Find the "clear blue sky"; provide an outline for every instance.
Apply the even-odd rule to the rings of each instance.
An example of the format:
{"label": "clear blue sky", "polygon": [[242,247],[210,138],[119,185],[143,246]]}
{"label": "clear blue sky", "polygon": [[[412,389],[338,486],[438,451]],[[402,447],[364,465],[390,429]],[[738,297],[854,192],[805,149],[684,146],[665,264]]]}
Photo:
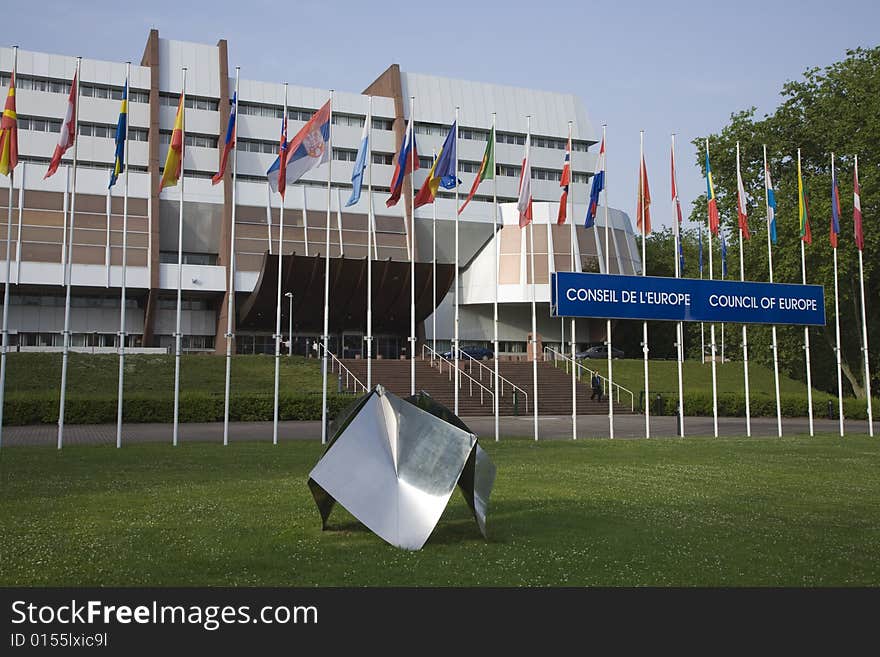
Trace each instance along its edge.
{"label": "clear blue sky", "polygon": [[[656,224],[669,224],[669,134],[677,132],[678,186],[685,210],[704,187],[690,142],[695,137],[720,130],[732,112],[755,105],[761,114],[774,109],[784,81],[798,78],[806,68],[826,65],[843,58],[848,48],[876,46],[880,40],[880,3],[864,0],[803,0],[799,2],[744,0],[722,3],[670,0],[663,2],[544,2],[456,0],[407,3],[323,0],[216,2],[152,0],[129,7],[123,1],[51,1],[9,4],[4,20],[4,40],[14,40],[21,48],[120,61],[139,59],[149,29],[156,26],[163,37],[214,44],[220,38],[228,39],[230,66],[240,65],[246,78],[359,91],[392,62],[409,71],[572,93],[581,96],[596,127],[607,121],[609,203],[634,215],[640,130],[646,130],[646,156]],[[734,174],[717,170],[716,178]]]}

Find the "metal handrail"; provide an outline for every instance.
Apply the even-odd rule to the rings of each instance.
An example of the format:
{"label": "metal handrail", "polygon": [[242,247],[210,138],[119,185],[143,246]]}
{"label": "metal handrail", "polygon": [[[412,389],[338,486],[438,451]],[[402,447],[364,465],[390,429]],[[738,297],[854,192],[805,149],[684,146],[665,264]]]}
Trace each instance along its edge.
{"label": "metal handrail", "polygon": [[578,381],[581,378],[578,369],[588,372],[590,376],[597,375],[603,383],[603,393],[607,395],[608,386],[609,382],[613,387],[612,389],[616,388],[617,396],[617,402],[620,403],[620,395],[621,391],[629,395],[631,399],[631,411],[634,412],[634,395],[632,391],[616,383],[612,383],[603,375],[597,371],[588,368],[581,363],[562,353],[550,347],[544,346],[545,361],[549,359],[545,356],[548,352],[553,355],[553,361],[562,360],[568,363],[572,363],[576,370]]}
{"label": "metal handrail", "polygon": [[[333,364],[338,365],[340,374],[345,373],[345,383],[346,389],[350,388],[351,381],[356,385],[354,389],[365,393],[369,391],[366,385],[352,372],[328,349],[327,353],[330,358],[331,365],[330,366],[331,372],[336,371]],[[319,342],[317,343],[319,358],[324,345]]]}
{"label": "metal handrail", "polygon": [[[430,367],[434,368],[434,360],[436,359],[439,369],[439,373],[442,373],[443,362],[447,363],[447,368],[449,379],[452,382],[452,370],[455,365],[450,361],[434,350],[426,344],[422,344],[422,359],[425,360],[425,352],[427,351],[431,357]],[[484,392],[493,397],[493,409],[494,407],[494,392],[479,381],[458,367],[459,373],[469,381],[469,396],[473,397],[473,387],[475,383],[478,387],[480,395],[480,404],[484,406],[484,398],[483,394]],[[459,388],[462,388],[462,382],[459,378]]]}
{"label": "metal handrail", "polygon": [[[466,353],[463,349],[459,349],[459,353],[461,357],[468,359],[469,370],[469,374],[473,375],[473,365],[475,362],[478,366],[478,375],[481,383],[483,370],[488,371],[489,375],[490,387],[494,387],[494,368],[488,366]],[[506,383],[513,389],[526,398],[526,408],[527,404],[528,395],[526,391],[499,373],[498,376],[499,382],[499,393],[502,398],[504,394],[504,384]]]}

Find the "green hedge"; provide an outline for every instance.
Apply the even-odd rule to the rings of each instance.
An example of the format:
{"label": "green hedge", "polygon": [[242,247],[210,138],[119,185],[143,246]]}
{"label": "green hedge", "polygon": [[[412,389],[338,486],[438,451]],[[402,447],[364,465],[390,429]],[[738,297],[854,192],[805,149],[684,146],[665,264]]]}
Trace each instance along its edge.
{"label": "green hedge", "polygon": [[[720,416],[745,417],[745,398],[743,394],[733,393],[719,393],[718,398],[718,412]],[[712,416],[712,393],[690,393],[685,395],[685,414],[695,416]],[[802,395],[780,395],[782,415],[786,417],[806,417],[807,407],[806,393]],[[764,395],[751,395],[750,400],[750,412],[752,417],[776,417],[776,397]],[[844,416],[850,419],[867,419],[867,405],[864,399],[844,398]],[[663,409],[660,415],[675,415],[677,411],[677,395],[662,393]],[[813,403],[814,416],[818,418],[828,418],[828,396],[823,396],[818,398],[814,396]],[[834,417],[837,417],[838,406],[835,398],[830,398]],[[880,407],[880,400],[874,398],[873,403],[875,414]],[[651,399],[651,414],[657,414],[655,399]]]}
{"label": "green hedge", "polygon": [[[3,421],[4,425],[55,424],[58,419],[59,400],[57,396],[12,396],[5,399]],[[115,397],[85,397],[71,396],[66,399],[65,422],[72,424],[111,424],[116,422],[117,402]],[[173,398],[137,395],[125,397],[123,409],[124,421],[132,423],[173,422]],[[180,422],[214,422],[223,420],[224,400],[222,396],[198,394],[182,394],[180,400]],[[230,421],[269,421],[273,419],[273,396],[257,394],[237,394],[231,398]],[[279,417],[283,420],[321,420],[322,410],[320,394],[298,395],[281,393],[279,403]],[[352,396],[330,395],[327,400],[331,417],[351,402]]]}

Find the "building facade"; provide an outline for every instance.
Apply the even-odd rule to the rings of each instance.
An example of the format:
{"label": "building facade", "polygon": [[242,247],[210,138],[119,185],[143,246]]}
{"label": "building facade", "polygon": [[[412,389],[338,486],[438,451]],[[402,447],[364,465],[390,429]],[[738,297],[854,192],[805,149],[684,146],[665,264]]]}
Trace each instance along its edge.
{"label": "building facade", "polygon": [[[399,299],[386,313],[408,312],[408,265],[411,247],[419,264],[419,337],[447,348],[452,334],[455,212],[454,192],[442,190],[435,203],[410,213],[410,180],[398,205],[387,209],[388,187],[409,114],[409,98],[414,96],[415,134],[421,165],[412,182],[418,190],[459,108],[460,203],[479,168],[494,111],[497,123],[496,182],[486,181],[459,219],[459,284],[462,344],[484,343],[492,338],[494,248],[500,246],[500,351],[523,352],[530,325],[531,277],[528,241],[517,225],[515,207],[526,132],[526,115],[531,115],[532,190],[535,201],[535,290],[543,342],[559,342],[563,323],[549,318],[549,274],[556,270],[604,271],[604,213],[600,211],[597,231],[577,227],[573,257],[569,226],[556,226],[560,176],[570,120],[573,134],[571,193],[576,223],[583,222],[598,137],[582,103],[575,96],[407,73],[392,65],[359,93],[333,93],[333,160],[287,188],[282,245],[285,291],[293,292],[292,304],[282,303],[285,339],[292,307],[295,349],[305,354],[321,332],[315,321],[324,309],[305,293],[325,251],[329,224],[330,259],[338,262],[330,305],[345,291],[352,313],[337,313],[331,325],[333,351],[350,356],[363,350],[364,323],[349,299],[362,291],[370,202],[374,218],[374,298]],[[56,348],[62,345],[66,253],[71,252],[71,329],[73,346],[112,349],[118,344],[123,233],[123,182],[107,189],[126,63],[84,59],[81,64],[77,168],[73,172],[71,148],[55,176],[43,179],[58,136],[76,63],[75,57],[19,50],[16,82],[20,162],[15,171],[11,228],[0,226],[0,280],[5,280],[6,258],[11,258],[10,344],[23,348]],[[188,351],[225,351],[232,215],[231,164],[223,183],[213,186],[235,84],[224,39],[214,46],[161,39],[155,30],[149,33],[141,60],[131,67],[129,103],[126,341],[128,346],[172,347],[175,334],[180,186],[158,190],[186,66],[186,130],[183,215],[183,348]],[[283,84],[240,80],[235,227],[235,327],[237,353],[273,352],[274,304],[269,313],[264,302],[279,251],[280,196],[270,193],[265,173],[276,157],[284,93]],[[609,211],[611,272],[637,273],[641,266],[629,218],[618,210]],[[344,208],[370,97],[372,101],[372,198],[365,189],[358,204]],[[330,96],[327,90],[289,85],[288,103],[291,137]],[[409,330],[400,317],[376,331],[375,351],[395,358],[406,351]],[[0,49],[0,93],[5,98],[12,67],[12,49]],[[584,319],[579,342],[600,340],[599,327]],[[430,264],[435,255],[443,274],[434,278]],[[5,210],[10,190],[4,185],[0,199]],[[497,232],[493,191],[498,197]]]}

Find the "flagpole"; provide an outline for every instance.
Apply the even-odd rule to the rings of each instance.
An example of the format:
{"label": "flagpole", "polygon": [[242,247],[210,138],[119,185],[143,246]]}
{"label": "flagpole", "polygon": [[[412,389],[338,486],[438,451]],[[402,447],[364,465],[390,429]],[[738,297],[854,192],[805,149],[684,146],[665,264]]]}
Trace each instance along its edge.
{"label": "flagpole", "polygon": [[[712,383],[713,413],[713,425],[714,437],[719,437],[718,424],[717,376],[716,358],[717,354],[716,348],[715,331],[714,322],[710,324],[710,339],[711,361]],[[709,264],[709,281],[714,280],[713,258],[712,235],[711,225],[707,214],[708,236]],[[709,141],[707,137],[705,141],[707,158],[707,165],[709,160]],[[709,178],[710,172],[707,168],[706,174]]]}
{"label": "flagpole", "polygon": [[[745,404],[746,426],[746,434],[749,438],[751,434],[750,393],[748,362],[748,350],[747,327],[744,323],[742,326],[742,339],[744,378]],[[745,281],[744,274],[743,229],[741,225],[738,232],[739,236],[739,248],[740,272],[741,282]],[[740,153],[739,142],[737,142],[737,166],[738,186],[741,182]],[[739,200],[742,205],[741,211],[745,214],[746,208],[746,200],[743,193],[743,197]]]}
{"label": "flagpole", "polygon": [[[838,390],[838,405],[839,433],[842,438],[844,435],[844,418],[842,374],[840,329],[839,306],[838,269],[837,246],[836,238],[833,247],[834,286],[835,306],[835,320],[836,342],[835,348]],[[832,195],[833,193],[832,204],[838,204],[839,200],[839,192],[837,186],[835,172],[835,155],[833,151],[831,154],[831,167],[833,184]],[[836,205],[832,209],[832,213],[838,209]],[[839,215],[838,217],[838,227],[839,225]],[[832,225],[832,233],[834,228]]]}
{"label": "flagpole", "polygon": [[61,265],[61,280],[60,285],[63,287],[66,281],[67,243],[67,218],[69,213],[70,171],[70,165],[65,165],[65,172],[66,178],[65,183],[65,187],[62,204],[62,242]]}
{"label": "flagpole", "polygon": [[[814,425],[812,401],[812,395],[810,353],[809,328],[806,325],[804,328],[804,342],[806,373],[806,379],[808,402],[808,412],[810,436],[814,436]],[[806,285],[806,274],[805,253],[804,240],[802,235],[800,241],[802,269],[802,284]],[[801,152],[798,148],[797,155],[798,178],[802,186],[801,157]],[[808,217],[804,217],[804,222],[808,221]],[[806,214],[806,208],[804,205],[804,211]]]}
{"label": "flagpole", "polygon": [[234,95],[235,103],[232,109],[234,117],[233,132],[232,188],[231,197],[232,202],[229,259],[229,275],[227,307],[226,358],[224,402],[224,415],[223,442],[224,446],[228,445],[228,437],[230,406],[230,391],[232,352],[234,336],[235,259],[236,227],[236,189],[237,167],[237,142],[238,98],[240,67],[235,67],[236,77]]}
{"label": "flagpole", "polygon": [[[72,263],[75,217],[76,185],[78,142],[79,101],[81,56],[77,58],[75,77],[76,87],[75,95],[73,161],[73,176],[70,209],[70,227],[68,245],[68,254],[66,266],[66,282],[62,365],[57,440],[57,449],[61,449],[63,445],[64,419],[65,411],[67,376],[69,360],[70,338],[70,315],[71,293]],[[9,253],[7,249],[7,263],[9,260]]]}
{"label": "flagpole", "polygon": [[[570,326],[571,377],[572,401],[572,439],[577,441],[577,375],[576,352],[576,320],[572,316]],[[577,272],[575,256],[576,231],[574,221],[574,197],[573,188],[567,198],[570,203],[570,263],[572,272]],[[574,179],[572,137],[573,121],[568,121],[569,169],[569,185],[573,187]],[[561,343],[560,352],[565,347]],[[548,254],[548,258],[554,256]]]}
{"label": "flagpole", "polygon": [[181,329],[182,299],[183,232],[184,206],[185,159],[186,147],[185,140],[186,130],[185,117],[186,67],[182,67],[182,84],[181,101],[182,123],[181,132],[180,193],[178,232],[178,260],[176,316],[175,347],[174,405],[173,416],[173,445],[178,446],[180,381],[181,347],[182,334]]}
{"label": "flagpole", "polygon": [[[866,317],[866,308],[864,284],[863,257],[862,250],[863,246],[861,242],[858,244],[859,260],[860,282],[861,312],[862,320],[862,346],[865,375],[865,386],[867,401],[867,409],[868,429],[870,437],[874,437],[871,388],[869,365],[868,336]],[[859,200],[860,198],[860,191],[857,186],[858,180],[858,155],[855,155],[854,164],[854,190],[858,192]],[[860,225],[859,231],[862,235],[862,229]],[[5,319],[4,321],[4,332],[5,330]]]}
{"label": "flagpole", "polygon": [[[454,413],[457,417],[459,411],[459,384],[460,380],[459,363],[459,269],[459,217],[455,217],[455,258],[454,281],[454,332],[452,350],[454,368]],[[458,167],[458,130],[459,106],[455,107],[455,127],[456,131],[455,140],[455,172],[457,177]],[[455,194],[455,201],[456,213],[458,210],[458,187],[456,179]],[[412,109],[410,122],[412,126]]]}
{"label": "flagpole", "polygon": [[[284,213],[285,205],[284,194],[280,192],[279,239],[277,255],[276,321],[274,338],[275,344],[274,383],[273,418],[273,445],[277,445],[278,441],[279,406],[280,371],[281,327],[282,272],[283,262],[282,258],[283,248]],[[286,133],[287,121],[288,83],[284,82],[283,127],[285,147],[279,157],[287,157],[287,137]],[[329,225],[329,206],[330,200],[328,191],[328,227]],[[279,192],[286,187],[286,177],[283,188],[279,185]]]}
{"label": "flagpole", "polygon": [[[410,315],[410,332],[409,343],[410,351],[409,355],[410,365],[410,395],[416,395],[415,369],[416,343],[415,298],[415,251],[416,247],[415,222],[415,199],[414,178],[416,149],[412,148],[410,153],[411,163],[410,183],[411,193],[411,222],[410,241],[411,245],[410,254],[410,300],[411,304]],[[414,141],[414,97],[410,96],[410,123],[412,127]]]}
{"label": "flagpole", "polygon": [[[640,136],[639,191],[641,211],[641,220],[642,248],[642,277],[646,277],[646,264],[647,204],[648,200],[645,191],[645,179],[646,171],[644,165],[644,130],[641,130]],[[645,437],[650,439],[650,411],[649,382],[649,368],[648,361],[649,353],[647,321],[643,321],[643,341],[642,341],[644,365],[645,407]]]}
{"label": "flagpole", "polygon": [[267,197],[266,212],[268,253],[270,257],[272,254],[272,240],[271,229],[272,225],[271,208],[271,198],[272,192],[271,187],[267,181],[266,187]]}
{"label": "flagpole", "polygon": [[[680,261],[682,250],[678,206],[679,202],[675,174],[675,133],[671,134],[671,183],[674,190],[672,213],[672,221],[674,226],[675,250],[674,261],[676,278],[681,278],[682,274]],[[676,351],[677,363],[678,397],[679,435],[684,438],[683,377],[683,322],[677,322],[676,329]]]}
{"label": "flagpole", "polygon": [[105,288],[110,288],[110,240],[111,226],[112,204],[112,187],[108,186],[105,197],[105,217],[106,221],[105,240]]}
{"label": "flagpole", "polygon": [[[607,359],[608,383],[607,395],[608,395],[609,438],[614,440],[614,417],[613,394],[612,347],[612,323],[610,317],[606,321],[606,337],[607,341],[606,345]],[[607,171],[607,157],[605,163],[606,168],[603,188],[605,204],[604,212],[605,226],[605,273],[609,275],[610,271],[609,214],[608,215]],[[607,154],[606,129],[608,124],[603,124],[603,144],[605,144]],[[617,254],[618,260],[619,263],[619,254]]]}
{"label": "flagpole", "polygon": [[328,125],[328,149],[327,206],[325,228],[325,271],[324,294],[323,345],[322,378],[322,444],[327,444],[327,431],[328,403],[327,394],[328,372],[329,326],[329,288],[330,274],[329,270],[330,264],[329,252],[330,246],[330,219],[332,168],[333,155],[332,126],[333,108],[332,110],[333,89],[329,89],[330,107]]}
{"label": "flagpole", "polygon": [[499,366],[499,348],[498,329],[499,319],[498,308],[499,286],[499,262],[500,240],[498,224],[497,179],[495,164],[495,155],[497,143],[496,131],[497,113],[492,112],[492,126],[491,139],[493,140],[492,149],[493,211],[493,228],[494,282],[493,313],[493,327],[494,383],[493,387],[494,393],[495,439],[497,443],[500,439],[500,409]]}
{"label": "flagpole", "polygon": [[[538,441],[538,385],[537,366],[538,362],[537,343],[536,300],[536,276],[534,246],[534,219],[529,220],[529,229],[531,276],[531,310],[532,330],[531,339],[533,371],[533,390],[534,394],[533,409],[534,440]],[[528,165],[530,154],[530,124],[531,116],[527,114],[526,161]],[[530,172],[530,165],[522,173],[523,178],[522,185],[530,184],[530,181],[525,180],[525,176]],[[529,204],[531,199],[526,199]]]}
{"label": "flagpole", "polygon": [[373,212],[372,183],[372,113],[373,99],[372,94],[369,99],[367,120],[371,122],[367,129],[367,168],[368,205],[367,224],[367,297],[366,320],[367,324],[366,331],[367,355],[367,389],[372,390],[372,258],[372,234]]}
{"label": "flagpole", "polygon": [[[770,194],[766,143],[763,146],[765,193],[766,214],[768,226],[767,234],[769,277],[769,281],[772,285],[774,279],[773,270],[771,226],[770,212],[769,193]],[[777,417],[777,429],[778,437],[782,437],[783,433],[782,424],[781,405],[779,375],[778,348],[776,325],[772,325],[772,346],[774,369],[774,377]]]}
{"label": "flagpole", "polygon": [[119,347],[119,364],[117,402],[117,426],[116,447],[121,449],[123,414],[125,345],[126,337],[126,305],[127,243],[129,186],[128,165],[128,138],[129,134],[128,105],[128,93],[130,86],[130,80],[131,62],[126,62],[126,108],[123,161],[124,172],[123,187],[123,222],[120,306]]}
{"label": "flagpole", "polygon": [[[12,203],[14,180],[14,167],[9,172],[9,187],[6,244],[6,274],[4,286],[4,299],[2,317],[2,348],[0,348],[0,446],[2,446],[3,411],[5,396],[6,363],[8,348],[8,311],[10,303],[11,251]],[[11,83],[15,81],[17,70],[17,58],[18,46],[13,46],[13,62]]]}
{"label": "flagpole", "polygon": [[16,284],[20,284],[21,272],[21,267],[22,241],[21,237],[22,233],[23,213],[25,198],[26,172],[26,161],[21,163],[22,168],[19,183],[18,216],[16,247]]}
{"label": "flagpole", "polygon": [[[436,353],[436,310],[437,306],[436,265],[436,203],[431,203],[432,211],[432,306],[433,310],[432,315],[432,327],[433,343],[431,357],[432,363]],[[432,163],[436,158],[436,149],[432,149]]]}

